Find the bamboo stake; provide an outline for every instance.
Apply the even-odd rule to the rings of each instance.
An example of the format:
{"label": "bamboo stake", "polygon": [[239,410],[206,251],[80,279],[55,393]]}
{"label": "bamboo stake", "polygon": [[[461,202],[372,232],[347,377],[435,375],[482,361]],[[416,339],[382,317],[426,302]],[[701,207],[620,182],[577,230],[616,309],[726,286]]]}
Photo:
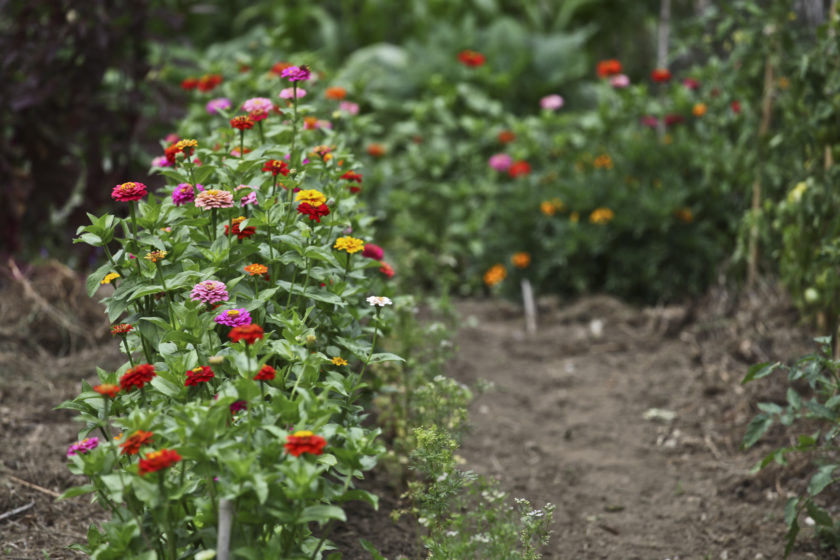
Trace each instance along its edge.
{"label": "bamboo stake", "polygon": [[536,306],[534,301],[533,292],[530,282],[526,277],[521,280],[521,288],[523,300],[523,304],[525,313],[526,331],[529,334],[535,334],[537,331],[537,318]]}
{"label": "bamboo stake", "polygon": [[756,172],[756,176],[752,192],[752,223],[750,227],[747,284],[747,288],[752,288],[757,278],[758,266],[758,218],[760,210],[762,197],[761,176],[761,141],[769,131],[772,115],[772,105],[774,93],[774,72],[769,54],[765,62],[764,91],[762,105],[762,118],[758,134],[759,148],[759,159]]}
{"label": "bamboo stake", "polygon": [[219,499],[219,510],[217,544],[216,556],[217,560],[229,560],[229,554],[231,531],[232,523],[234,514],[233,503],[230,499]]}

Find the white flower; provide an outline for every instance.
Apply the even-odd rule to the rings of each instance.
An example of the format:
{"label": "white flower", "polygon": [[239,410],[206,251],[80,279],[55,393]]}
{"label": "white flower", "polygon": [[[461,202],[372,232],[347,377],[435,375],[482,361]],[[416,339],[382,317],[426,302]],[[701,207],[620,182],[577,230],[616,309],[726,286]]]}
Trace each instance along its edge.
{"label": "white flower", "polygon": [[393,303],[391,299],[387,297],[381,296],[369,296],[366,301],[372,306],[376,306],[383,307],[387,305],[391,305]]}

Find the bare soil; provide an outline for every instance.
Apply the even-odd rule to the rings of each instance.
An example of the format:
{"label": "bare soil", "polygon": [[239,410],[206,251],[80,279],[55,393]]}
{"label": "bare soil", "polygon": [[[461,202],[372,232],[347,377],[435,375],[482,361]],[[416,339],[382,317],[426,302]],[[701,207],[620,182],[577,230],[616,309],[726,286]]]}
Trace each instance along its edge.
{"label": "bare soil", "polygon": [[[455,340],[459,350],[446,373],[467,384],[482,379],[493,382],[496,389],[476,399],[470,410],[474,428],[459,451],[473,470],[500,478],[503,489],[541,504],[548,501],[558,505],[547,559],[739,559],[782,558],[784,530],[782,508],[789,494],[801,490],[809,475],[806,463],[750,475],[750,468],[769,448],[769,443],[747,453],[739,451],[740,440],[758,402],[783,397],[782,380],[743,386],[739,383],[750,364],[771,359],[790,360],[813,349],[808,329],[798,324],[796,315],[781,293],[765,286],[749,297],[737,298],[720,289],[696,305],[638,310],[606,297],[593,297],[561,305],[552,300],[541,301],[538,333],[526,336],[520,308],[501,301],[462,301],[458,306],[464,325]],[[15,325],[0,332],[0,515],[31,504],[28,510],[0,519],[0,558],[79,558],[65,547],[84,540],[87,527],[104,514],[82,497],[56,503],[54,495],[80,482],[66,470],[64,453],[79,431],[71,413],[52,409],[78,392],[81,378],[92,379],[96,365],[113,369],[122,362],[116,343],[108,338],[106,324],[77,310],[90,302],[74,288],[38,284],[37,277],[27,276],[30,289],[43,297],[41,305],[19,280],[0,279],[0,324]],[[399,493],[382,474],[374,474],[366,486],[382,496],[380,512],[363,505],[333,536],[347,559],[370,558],[356,543],[360,537],[375,543],[387,558],[420,558],[410,522],[392,523],[388,513],[401,507]],[[837,558],[837,553],[821,550],[806,529],[791,559]],[[26,332],[62,333],[47,347],[36,345]],[[789,436],[779,431],[771,434],[779,445]],[[87,323],[83,330],[73,330],[84,316]],[[69,289],[73,305],[66,308]]]}

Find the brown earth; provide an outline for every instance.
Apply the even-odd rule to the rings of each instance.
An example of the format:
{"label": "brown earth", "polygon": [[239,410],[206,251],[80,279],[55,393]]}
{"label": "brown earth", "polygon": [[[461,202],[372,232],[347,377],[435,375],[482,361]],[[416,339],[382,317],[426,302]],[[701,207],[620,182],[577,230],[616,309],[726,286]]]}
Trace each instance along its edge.
{"label": "brown earth", "polygon": [[[519,308],[503,302],[463,301],[458,306],[464,325],[456,339],[458,352],[447,373],[466,384],[482,379],[493,382],[496,389],[478,398],[470,409],[474,427],[460,452],[473,470],[500,478],[503,488],[538,505],[550,501],[558,506],[546,559],[781,559],[785,529],[781,517],[784,500],[807,482],[808,468],[773,468],[754,476],[748,470],[770,446],[743,453],[737,447],[757,401],[783,397],[782,380],[740,387],[739,381],[751,363],[773,359],[789,360],[813,349],[807,329],[797,325],[796,313],[777,291],[764,287],[748,298],[736,298],[720,290],[698,305],[640,310],[600,296],[561,306],[551,300],[541,301],[538,333],[526,336]],[[28,276],[29,288],[43,297],[40,303],[19,280],[0,279],[0,314],[7,329],[0,331],[0,515],[31,504],[28,510],[0,519],[0,558],[80,558],[66,546],[83,540],[88,526],[103,514],[83,497],[55,503],[54,494],[80,482],[67,471],[63,454],[79,431],[69,412],[52,410],[56,404],[77,394],[81,378],[92,379],[95,365],[114,368],[122,361],[115,343],[89,333],[106,331],[104,323],[88,322],[86,329],[75,330],[91,310],[83,292]],[[351,522],[333,534],[346,559],[369,558],[355,543],[361,537],[375,543],[387,558],[421,558],[413,539],[414,529],[405,519],[397,526],[388,519],[390,510],[405,506],[383,475],[374,475],[367,485],[383,497],[379,513],[365,507],[351,514]],[[806,529],[791,558],[835,558],[837,554],[821,551]],[[54,340],[44,348],[25,335],[29,332],[52,333]],[[783,432],[773,432],[777,444],[787,440]],[[654,408],[659,418],[645,418]]]}

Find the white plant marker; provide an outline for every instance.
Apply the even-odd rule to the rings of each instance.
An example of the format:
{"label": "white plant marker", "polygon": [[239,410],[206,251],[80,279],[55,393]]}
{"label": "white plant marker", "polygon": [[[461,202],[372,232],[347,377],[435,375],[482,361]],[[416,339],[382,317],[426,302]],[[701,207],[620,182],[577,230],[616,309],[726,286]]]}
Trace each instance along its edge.
{"label": "white plant marker", "polygon": [[219,499],[219,521],[218,530],[217,551],[216,560],[228,560],[230,544],[231,530],[234,513],[233,504],[232,500],[228,499]]}
{"label": "white plant marker", "polygon": [[524,309],[525,313],[526,331],[529,334],[535,334],[537,331],[537,324],[536,309],[531,284],[527,278],[523,278],[521,281],[521,287]]}

